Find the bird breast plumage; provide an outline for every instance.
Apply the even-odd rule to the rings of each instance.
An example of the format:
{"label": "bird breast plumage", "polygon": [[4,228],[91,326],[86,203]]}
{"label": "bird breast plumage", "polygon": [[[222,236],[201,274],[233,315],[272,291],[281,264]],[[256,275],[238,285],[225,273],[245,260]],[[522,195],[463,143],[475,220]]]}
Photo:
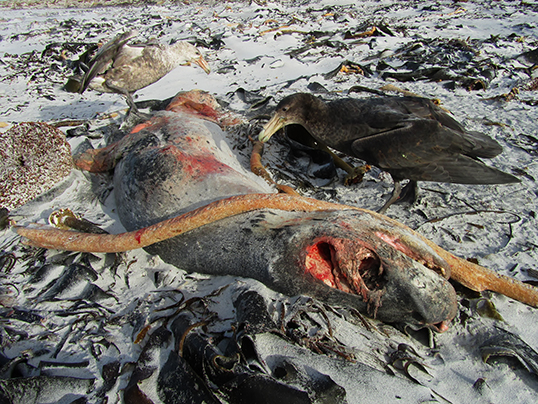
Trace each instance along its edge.
{"label": "bird breast plumage", "polygon": [[105,76],[106,81],[114,86],[133,92],[145,87],[155,82],[171,71],[175,66],[169,62],[168,57],[163,57],[165,52],[160,46],[142,47],[138,47],[124,46],[115,61],[112,69],[108,70]]}

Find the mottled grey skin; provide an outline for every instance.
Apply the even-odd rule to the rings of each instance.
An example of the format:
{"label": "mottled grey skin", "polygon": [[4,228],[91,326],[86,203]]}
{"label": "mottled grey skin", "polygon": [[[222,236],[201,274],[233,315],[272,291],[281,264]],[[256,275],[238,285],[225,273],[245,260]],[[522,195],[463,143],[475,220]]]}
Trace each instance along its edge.
{"label": "mottled grey skin", "polygon": [[[445,278],[410,257],[417,258],[448,277],[451,269],[430,248],[378,216],[356,211],[305,213],[262,210],[238,215],[221,220],[148,247],[147,251],[186,271],[218,275],[233,275],[257,279],[274,290],[287,295],[308,295],[334,305],[353,307],[387,322],[404,322],[421,326],[452,320],[457,310],[455,291]],[[268,185],[243,168],[227,144],[222,130],[215,124],[180,113],[160,112],[144,128],[131,134],[116,147],[114,180],[117,209],[121,222],[129,230],[136,230],[216,200],[239,194],[272,192]],[[321,274],[311,275],[313,269],[327,269]],[[406,251],[407,255],[397,250],[394,246]],[[413,247],[400,248],[402,244]],[[317,255],[311,252],[322,251]]]}
{"label": "mottled grey skin", "polygon": [[252,174],[240,172],[241,168],[225,140],[222,130],[216,124],[181,113],[169,112],[160,112],[153,117],[153,125],[123,139],[124,148],[114,170],[114,184],[117,212],[124,227],[130,231],[139,229],[191,210],[216,200],[239,194],[272,192],[270,187]]}
{"label": "mottled grey skin", "polygon": [[[453,288],[448,281],[435,272],[397,250],[380,238],[379,234],[393,235],[390,224],[372,220],[372,216],[353,211],[305,213],[264,210],[237,215],[156,244],[146,248],[148,252],[158,255],[165,261],[184,270],[217,275],[234,275],[257,279],[272,289],[290,296],[301,294],[312,296],[327,303],[338,306],[351,307],[387,322],[403,322],[420,326],[438,323],[454,317],[457,310],[456,296]],[[353,247],[365,246],[377,256],[383,269],[379,288],[372,291],[375,298],[379,293],[379,301],[365,301],[362,296],[343,292],[329,286],[305,273],[305,263],[308,247],[319,241],[330,244],[342,256],[354,254]],[[443,265],[443,260],[433,254],[430,248],[423,244],[421,253],[436,265]]]}

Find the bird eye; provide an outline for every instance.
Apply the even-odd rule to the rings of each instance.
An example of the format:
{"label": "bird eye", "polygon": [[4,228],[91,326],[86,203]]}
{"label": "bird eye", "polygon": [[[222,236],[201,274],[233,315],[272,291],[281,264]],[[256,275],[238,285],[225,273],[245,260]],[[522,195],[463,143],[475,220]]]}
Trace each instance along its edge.
{"label": "bird eye", "polygon": [[288,108],[289,107],[282,107],[282,111],[285,112],[287,112]]}

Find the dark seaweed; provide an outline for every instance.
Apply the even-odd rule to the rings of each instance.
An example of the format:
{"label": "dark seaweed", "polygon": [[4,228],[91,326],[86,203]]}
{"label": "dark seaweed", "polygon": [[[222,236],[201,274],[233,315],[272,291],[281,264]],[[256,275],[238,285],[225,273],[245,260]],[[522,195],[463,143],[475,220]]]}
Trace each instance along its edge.
{"label": "dark seaweed", "polygon": [[45,287],[46,292],[41,295],[37,300],[42,301],[56,299],[57,296],[73,288],[78,284],[87,280],[95,281],[99,275],[90,266],[74,263],[66,267],[58,279],[52,282]]}

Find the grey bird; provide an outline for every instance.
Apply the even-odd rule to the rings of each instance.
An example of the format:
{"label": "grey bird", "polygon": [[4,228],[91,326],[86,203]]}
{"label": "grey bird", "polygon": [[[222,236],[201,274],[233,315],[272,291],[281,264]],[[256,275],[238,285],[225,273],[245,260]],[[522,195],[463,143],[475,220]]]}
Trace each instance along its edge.
{"label": "grey bird", "polygon": [[131,45],[127,43],[137,34],[133,30],[117,36],[112,40],[102,46],[91,60],[87,70],[78,83],[69,83],[65,86],[69,91],[82,93],[88,88],[102,92],[124,94],[131,111],[138,112],[131,95],[138,90],[156,82],[177,67],[181,65],[189,65],[193,63],[201,67],[206,73],[210,73],[210,67],[196,47],[185,41],[178,41],[168,46],[158,43],[151,43]]}

